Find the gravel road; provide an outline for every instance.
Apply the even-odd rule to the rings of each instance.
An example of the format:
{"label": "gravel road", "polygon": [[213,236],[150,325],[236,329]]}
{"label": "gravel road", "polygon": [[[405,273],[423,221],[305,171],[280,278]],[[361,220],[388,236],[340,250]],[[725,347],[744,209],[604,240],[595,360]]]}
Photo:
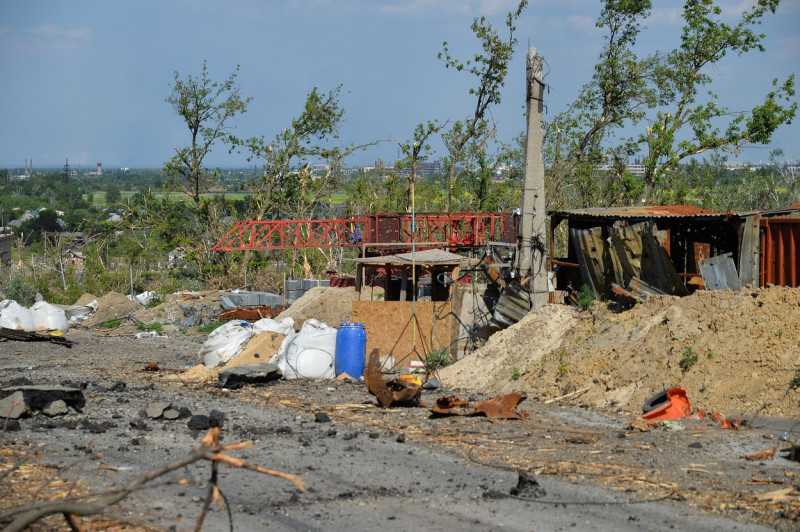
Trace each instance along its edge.
{"label": "gravel road", "polygon": [[[2,433],[4,450],[39,451],[38,464],[51,467],[51,478],[93,491],[124,483],[130,478],[185,455],[200,442],[207,430],[192,430],[192,416],[205,415],[222,424],[223,443],[252,441],[254,446],[228,453],[258,466],[299,475],[309,488],[305,494],[287,481],[252,471],[221,466],[218,483],[228,502],[236,530],[521,530],[794,530],[798,525],[798,502],[758,504],[756,494],[798,485],[800,464],[778,457],[762,461],[744,461],[742,455],[778,446],[777,425],[727,432],[707,425],[697,430],[628,431],[623,426],[636,416],[525,401],[520,408],[532,415],[524,421],[501,421],[482,418],[431,418],[427,408],[380,409],[361,383],[278,381],[269,385],[228,390],[209,385],[188,385],[171,378],[197,363],[200,337],[133,339],[72,330],[72,349],[44,342],[0,342],[0,384],[4,387],[19,385],[63,385],[81,388],[87,403],[79,410],[52,417],[36,411]],[[132,529],[192,530],[202,508],[210,472],[209,462],[197,462],[176,472],[193,483],[162,485],[140,491],[104,513]],[[0,492],[3,508],[22,503],[33,496],[19,480]],[[227,530],[228,516],[214,506],[205,520],[205,530]],[[178,419],[148,418],[147,409],[155,403],[167,404],[180,413]],[[449,390],[433,390],[422,397],[429,404]],[[534,482],[518,486],[521,471],[528,473]],[[54,517],[43,529],[63,523]]]}

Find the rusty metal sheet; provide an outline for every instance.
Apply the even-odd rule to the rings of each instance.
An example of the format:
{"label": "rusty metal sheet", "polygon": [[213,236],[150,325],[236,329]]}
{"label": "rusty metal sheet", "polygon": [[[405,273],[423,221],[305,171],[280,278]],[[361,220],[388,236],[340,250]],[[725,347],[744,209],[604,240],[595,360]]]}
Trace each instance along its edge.
{"label": "rusty metal sheet", "polygon": [[760,286],[770,285],[795,287],[800,286],[800,226],[800,218],[761,218],[761,255]]}
{"label": "rusty metal sheet", "polygon": [[380,367],[379,354],[379,349],[373,349],[368,357],[364,374],[365,383],[369,392],[375,395],[381,407],[388,408],[391,404],[393,399],[391,391],[384,381]]}
{"label": "rusty metal sheet", "polygon": [[731,253],[727,253],[699,261],[701,274],[705,285],[706,290],[715,290],[730,289],[738,292],[741,288],[738,274],[735,267]]}
{"label": "rusty metal sheet", "polygon": [[496,419],[523,419],[530,416],[526,413],[519,413],[514,409],[527,398],[524,394],[517,393],[506,394],[473,404],[460,399],[456,395],[440,397],[431,411],[434,416],[483,416]]}
{"label": "rusty metal sheet", "polygon": [[742,225],[742,230],[740,251],[739,258],[739,278],[740,286],[747,286],[754,288],[758,286],[759,277],[760,235],[760,224],[761,216],[757,214],[746,217]]}

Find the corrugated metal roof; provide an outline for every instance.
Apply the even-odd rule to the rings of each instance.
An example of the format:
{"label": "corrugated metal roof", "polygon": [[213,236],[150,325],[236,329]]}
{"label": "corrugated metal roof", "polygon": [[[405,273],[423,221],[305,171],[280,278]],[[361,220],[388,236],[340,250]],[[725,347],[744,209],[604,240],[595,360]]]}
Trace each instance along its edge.
{"label": "corrugated metal roof", "polygon": [[738,218],[746,214],[737,212],[725,213],[711,211],[690,205],[668,205],[666,206],[643,206],[577,209],[551,212],[551,216],[560,219],[578,219],[582,218],[613,219],[631,219],[680,218],[688,218],[710,220],[723,220],[730,217]]}
{"label": "corrugated metal roof", "polygon": [[418,265],[459,265],[469,263],[470,259],[463,256],[438,249],[430,249],[419,251],[393,255],[354,259],[357,264],[404,266],[414,263]]}

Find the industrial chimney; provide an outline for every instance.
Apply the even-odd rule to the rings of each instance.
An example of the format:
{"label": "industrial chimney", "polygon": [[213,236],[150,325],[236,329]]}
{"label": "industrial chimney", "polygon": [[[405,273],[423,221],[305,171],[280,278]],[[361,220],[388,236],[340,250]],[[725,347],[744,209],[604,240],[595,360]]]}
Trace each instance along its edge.
{"label": "industrial chimney", "polygon": [[97,174],[98,176],[102,175],[102,164],[103,163],[99,162],[97,164]]}

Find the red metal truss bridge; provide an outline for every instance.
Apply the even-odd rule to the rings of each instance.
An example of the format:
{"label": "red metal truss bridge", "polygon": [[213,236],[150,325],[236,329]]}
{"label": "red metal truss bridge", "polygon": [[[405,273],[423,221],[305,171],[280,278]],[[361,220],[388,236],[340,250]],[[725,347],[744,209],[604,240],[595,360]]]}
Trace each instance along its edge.
{"label": "red metal truss bridge", "polygon": [[455,212],[451,213],[416,213],[413,220],[411,213],[378,213],[366,216],[336,219],[302,220],[240,221],[211,249],[217,251],[250,250],[274,250],[304,248],[350,247],[354,248],[411,247],[412,243],[416,246],[428,248],[466,249],[485,246],[488,242],[501,242],[514,243],[516,239],[516,219],[510,214],[490,213]]}

